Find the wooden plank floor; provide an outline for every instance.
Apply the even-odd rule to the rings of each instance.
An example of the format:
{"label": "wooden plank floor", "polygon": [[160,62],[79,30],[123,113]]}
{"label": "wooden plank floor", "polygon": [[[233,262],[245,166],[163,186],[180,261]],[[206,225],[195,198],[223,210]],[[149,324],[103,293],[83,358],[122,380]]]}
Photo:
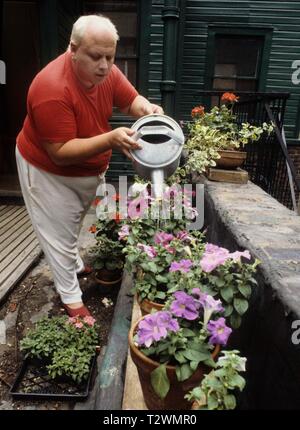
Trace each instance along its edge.
{"label": "wooden plank floor", "polygon": [[0,302],[4,299],[14,286],[23,276],[41,253],[37,238],[34,232],[27,212],[25,206],[2,205],[0,208]]}

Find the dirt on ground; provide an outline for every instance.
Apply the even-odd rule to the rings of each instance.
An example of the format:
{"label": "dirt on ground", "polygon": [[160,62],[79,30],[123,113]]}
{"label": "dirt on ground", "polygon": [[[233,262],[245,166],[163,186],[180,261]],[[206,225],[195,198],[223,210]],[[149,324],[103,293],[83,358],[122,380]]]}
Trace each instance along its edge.
{"label": "dirt on ground", "polygon": [[[0,309],[0,320],[4,320],[6,325],[6,345],[0,345],[0,409],[74,409],[75,402],[36,401],[32,402],[14,401],[8,392],[16,377],[23,360],[23,356],[19,349],[19,342],[31,327],[40,319],[45,316],[57,316],[65,314],[65,310],[62,308],[60,298],[55,290],[48,266],[44,263],[43,270],[31,271],[14,290]],[[94,279],[94,274],[80,278],[80,283],[83,294],[83,300],[88,307],[100,327],[100,347],[106,346],[118,292],[117,286],[112,288],[100,286]]]}

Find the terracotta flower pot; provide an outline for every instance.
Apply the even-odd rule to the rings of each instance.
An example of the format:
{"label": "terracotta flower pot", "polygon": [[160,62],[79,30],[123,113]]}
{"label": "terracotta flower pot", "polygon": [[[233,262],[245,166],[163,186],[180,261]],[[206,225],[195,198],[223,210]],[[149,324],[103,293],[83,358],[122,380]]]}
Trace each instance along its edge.
{"label": "terracotta flower pot", "polygon": [[164,305],[165,304],[160,304],[156,302],[151,301],[147,299],[145,299],[141,301],[138,296],[137,300],[139,304],[141,310],[142,316],[144,316],[148,314],[151,314],[153,309],[160,311],[163,309]]}
{"label": "terracotta flower pot", "polygon": [[[137,368],[142,389],[145,402],[149,410],[186,410],[191,409],[192,404],[183,397],[192,389],[199,385],[205,374],[209,373],[209,367],[204,365],[200,365],[194,374],[188,379],[180,383],[177,379],[175,366],[167,365],[167,374],[170,381],[170,389],[165,399],[160,399],[154,391],[151,384],[151,372],[157,368],[161,364],[145,356],[135,345],[133,339],[138,323],[142,320],[138,320],[131,328],[129,334],[129,342],[131,357]],[[220,351],[220,347],[218,344],[212,354],[212,358],[215,359]]]}
{"label": "terracotta flower pot", "polygon": [[103,286],[115,286],[121,283],[123,271],[121,269],[111,270],[109,270],[104,268],[99,270],[95,273],[95,278],[96,282]]}
{"label": "terracotta flower pot", "polygon": [[217,152],[220,154],[221,158],[217,160],[216,159],[216,163],[217,167],[221,168],[230,169],[236,168],[242,166],[246,159],[247,154],[248,153],[239,151],[233,150],[221,150]]}

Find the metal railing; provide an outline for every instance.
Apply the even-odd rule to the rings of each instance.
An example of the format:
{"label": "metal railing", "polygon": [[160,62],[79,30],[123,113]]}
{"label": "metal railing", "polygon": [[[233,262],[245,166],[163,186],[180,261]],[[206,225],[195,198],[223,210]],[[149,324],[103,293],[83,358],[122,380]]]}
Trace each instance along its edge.
{"label": "metal railing", "polygon": [[[297,201],[299,197],[300,189],[300,182],[294,164],[289,155],[286,144],[283,125],[287,99],[289,98],[289,93],[260,93],[240,92],[236,91],[234,92],[239,98],[239,102],[235,104],[233,110],[239,124],[244,122],[248,122],[253,125],[262,125],[263,122],[272,122],[275,126],[274,131],[269,135],[263,134],[258,142],[246,145],[244,149],[247,153],[247,158],[244,167],[247,171],[252,182],[259,186],[280,202],[289,208],[297,211]],[[201,101],[196,104],[203,104],[206,108],[210,108],[211,102],[215,105],[220,105],[222,95],[225,91],[201,91],[197,93]]]}

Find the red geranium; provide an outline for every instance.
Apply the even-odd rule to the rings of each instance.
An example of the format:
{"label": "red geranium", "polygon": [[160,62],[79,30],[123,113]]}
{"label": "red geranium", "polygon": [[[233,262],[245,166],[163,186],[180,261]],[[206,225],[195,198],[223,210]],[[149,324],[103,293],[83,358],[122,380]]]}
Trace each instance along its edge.
{"label": "red geranium", "polygon": [[234,93],[227,92],[223,94],[221,98],[221,101],[227,103],[225,102],[230,103],[234,103],[238,101],[239,100],[239,96],[238,98]]}
{"label": "red geranium", "polygon": [[194,108],[193,108],[191,112],[191,116],[194,117],[199,116],[203,116],[205,112],[205,108],[202,106],[198,106]]}

